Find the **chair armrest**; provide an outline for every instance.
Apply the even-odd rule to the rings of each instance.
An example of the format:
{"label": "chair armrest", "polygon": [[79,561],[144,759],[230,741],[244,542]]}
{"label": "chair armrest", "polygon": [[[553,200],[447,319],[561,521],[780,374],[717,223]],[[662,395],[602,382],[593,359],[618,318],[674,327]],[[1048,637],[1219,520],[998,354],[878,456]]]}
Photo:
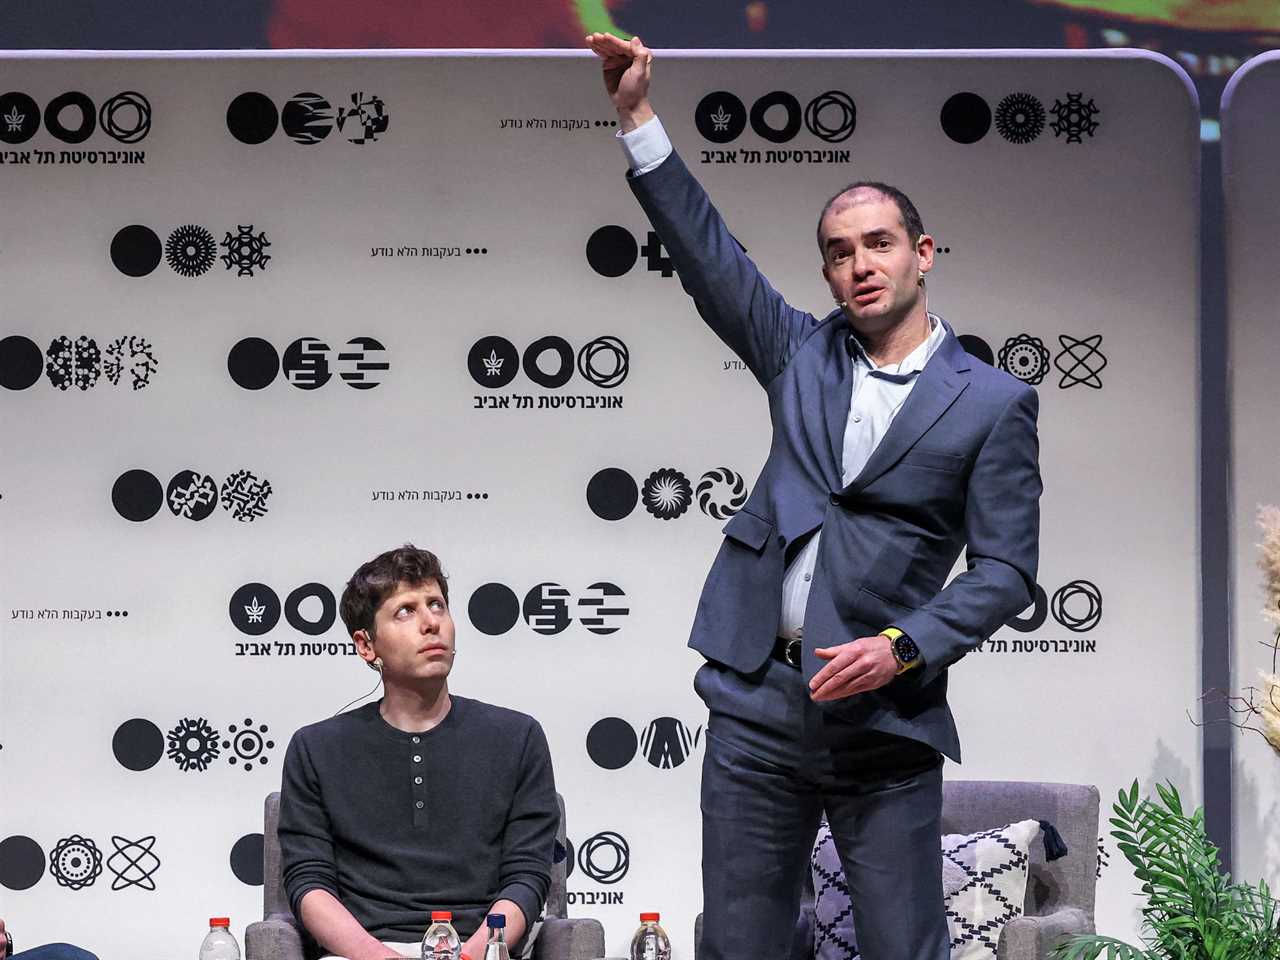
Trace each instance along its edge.
{"label": "chair armrest", "polygon": [[603,927],[598,920],[590,918],[546,918],[534,943],[533,954],[534,960],[594,960],[605,956],[605,941]]}
{"label": "chair armrest", "polygon": [[997,950],[997,960],[1046,960],[1051,949],[1068,936],[1094,932],[1084,911],[1077,908],[1065,908],[1048,915],[1019,917],[1007,923],[1002,931]]}
{"label": "chair armrest", "polygon": [[265,920],[252,923],[245,930],[245,952],[246,960],[304,960],[304,953],[301,932],[292,916],[274,914]]}

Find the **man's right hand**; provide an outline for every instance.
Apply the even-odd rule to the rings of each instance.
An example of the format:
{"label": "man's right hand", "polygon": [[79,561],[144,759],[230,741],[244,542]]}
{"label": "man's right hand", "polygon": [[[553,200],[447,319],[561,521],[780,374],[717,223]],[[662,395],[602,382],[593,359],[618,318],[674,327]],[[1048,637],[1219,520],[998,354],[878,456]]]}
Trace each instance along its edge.
{"label": "man's right hand", "polygon": [[602,69],[606,90],[618,113],[622,132],[629,132],[653,117],[654,113],[649,103],[648,94],[653,52],[643,44],[639,37],[633,37],[629,42],[609,33],[591,33],[586,38],[586,44],[602,61]]}

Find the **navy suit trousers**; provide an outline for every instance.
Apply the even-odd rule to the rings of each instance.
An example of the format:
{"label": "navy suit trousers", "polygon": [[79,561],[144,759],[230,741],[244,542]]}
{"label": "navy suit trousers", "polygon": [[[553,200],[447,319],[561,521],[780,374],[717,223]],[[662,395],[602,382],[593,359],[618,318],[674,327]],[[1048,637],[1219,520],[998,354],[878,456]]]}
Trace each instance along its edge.
{"label": "navy suit trousers", "polygon": [[747,675],[710,660],[697,671],[694,688],[710,710],[702,780],[704,920],[701,953],[702,960],[738,960],[746,956],[794,957],[794,936],[804,878],[821,816],[825,810],[851,891],[858,948],[864,960],[949,960],[949,934],[943,905],[941,848],[942,756],[928,744],[850,725],[811,701],[801,672],[771,658],[760,671]]}

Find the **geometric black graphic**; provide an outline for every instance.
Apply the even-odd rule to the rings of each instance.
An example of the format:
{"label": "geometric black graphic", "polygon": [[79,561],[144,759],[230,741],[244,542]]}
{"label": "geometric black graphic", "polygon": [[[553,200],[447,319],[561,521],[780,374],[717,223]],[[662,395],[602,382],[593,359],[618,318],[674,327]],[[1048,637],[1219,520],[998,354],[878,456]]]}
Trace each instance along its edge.
{"label": "geometric black graphic", "polygon": [[[1051,602],[1051,613],[1056,621],[1071,631],[1079,633],[1088,632],[1097,626],[1102,616],[1102,597],[1099,588],[1089,580],[1077,579],[1061,587],[1054,595]],[[1083,598],[1087,608],[1082,612],[1068,610],[1066,605],[1076,598]]]}
{"label": "geometric black graphic", "polygon": [[740,99],[733,94],[725,91],[716,91],[705,96],[700,100],[694,111],[695,124],[700,134],[708,141],[721,144],[730,142],[737,138],[745,129],[748,118],[747,110]]}
{"label": "geometric black graphic", "polygon": [[282,611],[279,599],[273,588],[261,583],[253,582],[244,585],[236,590],[230,599],[228,611],[231,622],[241,632],[251,636],[259,636],[272,630],[279,621]]}
{"label": "geometric black graphic", "polygon": [[145,225],[133,224],[118,231],[111,242],[110,255],[113,263],[120,272],[130,277],[140,277],[148,275],[159,265],[163,254],[162,244],[155,232]]}
{"label": "geometric black graphic", "polygon": [[633,511],[638,499],[638,490],[634,479],[625,471],[619,468],[606,468],[597,472],[589,482],[586,493],[587,502],[592,512],[602,519],[612,521],[623,519]]}
{"label": "geometric black graphic", "polygon": [[1083,93],[1067,93],[1067,104],[1057,99],[1051,111],[1057,119],[1049,125],[1057,138],[1065,133],[1067,136],[1066,143],[1082,143],[1081,134],[1088,134],[1091,139],[1100,124],[1093,119],[1100,111],[1091,98],[1087,104],[1082,102]]}
{"label": "geometric black graphic", "polygon": [[103,373],[113,385],[118,385],[126,368],[131,375],[133,390],[141,389],[148,385],[157,369],[157,363],[151,345],[145,338],[136,336],[121,336],[109,344],[106,350],[103,365]]}
{"label": "geometric black graphic", "polygon": [[319,95],[311,92],[304,92],[296,95],[286,103],[281,113],[281,122],[286,134],[299,143],[312,144],[319,142],[329,135],[333,128],[334,112],[329,102]]}
{"label": "geometric black graphic", "polygon": [[113,835],[112,840],[115,851],[107,860],[107,866],[114,876],[111,888],[113,891],[135,886],[154,891],[156,887],[152,877],[161,864],[159,859],[153,852],[156,836],[148,836],[136,841]]}
{"label": "geometric black graphic", "polygon": [[995,366],[994,354],[989,344],[979,336],[968,334],[958,335],[958,340],[965,351],[970,355],[980,360],[990,366]]}
{"label": "geometric black graphic", "polygon": [[599,767],[609,770],[619,769],[629,763],[636,754],[638,743],[634,729],[625,720],[615,717],[606,717],[596,722],[589,731],[586,740],[586,749],[591,760]]}
{"label": "geometric black graphic", "polygon": [[642,486],[642,498],[645,508],[652,516],[664,520],[669,520],[680,516],[687,510],[693,499],[693,493],[689,480],[680,472],[672,468],[660,468],[649,475]]}
{"label": "geometric black graphic", "polygon": [[1028,94],[1019,92],[1008,95],[998,103],[995,115],[997,130],[1004,139],[1015,144],[1024,144],[1035,140],[1043,131],[1046,118],[1044,107],[1040,100]]}
{"label": "geometric black graphic", "polygon": [[[49,102],[44,111],[44,123],[48,132],[56,138],[69,144],[79,144],[91,137],[96,125],[96,109],[91,99],[82,92],[71,91],[59,95]],[[69,127],[63,124],[60,116],[64,110],[80,113],[77,127]]]}
{"label": "geometric black graphic", "polygon": [[128,770],[141,771],[152,768],[163,756],[165,747],[163,734],[157,726],[149,720],[141,718],[133,718],[122,723],[113,734],[112,749],[115,757],[120,764]]}
{"label": "geometric black graphic", "polygon": [[626,594],[620,587],[611,583],[602,581],[591,584],[584,595],[578,599],[579,617],[580,622],[589,632],[599,635],[607,635],[615,633],[621,628],[617,620],[628,615],[630,611],[628,606],[618,604],[617,598],[625,599]]}
{"label": "geometric black graphic", "polygon": [[171,480],[166,491],[166,500],[173,515],[197,521],[205,519],[212,514],[218,504],[218,488],[216,482],[210,476],[189,470],[184,470],[174,476]]}
{"label": "geometric black graphic", "polygon": [[0,95],[0,142],[12,145],[20,144],[28,140],[37,132],[40,122],[40,111],[35,101],[25,93],[13,91]]}
{"label": "geometric black graphic", "polygon": [[220,257],[227,269],[236,268],[238,276],[254,276],[254,269],[265,270],[268,261],[272,259],[271,255],[266,253],[264,248],[271,245],[264,232],[253,234],[253,225],[238,225],[238,232],[234,237],[228,230],[221,244],[228,252]]}
{"label": "geometric black graphic", "polygon": [[212,234],[202,226],[188,224],[175,229],[169,236],[165,245],[165,258],[170,267],[176,272],[185,277],[193,277],[201,275],[211,269],[216,259],[217,244]]}
{"label": "geometric black graphic", "polygon": [[1026,334],[1020,334],[1007,340],[1000,350],[998,356],[999,367],[1025,383],[1036,386],[1043,381],[1050,367],[1050,353],[1039,338]]}
{"label": "geometric black graphic", "polygon": [[622,276],[632,269],[638,258],[638,245],[630,231],[620,225],[607,225],[599,228],[592,233],[586,244],[586,256],[591,267],[595,272],[603,276],[612,278]]}
{"label": "geometric black graphic", "polygon": [[[296,630],[308,636],[320,636],[327,632],[333,625],[336,619],[337,606],[335,596],[328,587],[315,581],[299,587],[291,592],[286,599],[284,606],[286,620]],[[320,600],[321,610],[319,617],[314,620],[305,619],[300,610],[301,603],[310,597]]]}
{"label": "geometric black graphic", "polygon": [[625,380],[629,372],[629,353],[625,343],[615,336],[601,336],[587,343],[578,353],[577,366],[581,375],[595,386],[608,389],[618,386]]}
{"label": "geometric black graphic", "polygon": [[228,372],[235,383],[244,389],[255,390],[262,389],[274,381],[280,369],[280,358],[273,345],[262,338],[251,337],[240,340],[228,354],[227,364]]}
{"label": "geometric black graphic", "polygon": [[[522,360],[525,373],[528,378],[541,386],[554,389],[562,386],[570,380],[574,371],[574,351],[567,341],[558,336],[550,335],[535,340],[524,352]],[[558,366],[548,373],[538,366],[538,361],[549,351],[554,353],[558,359]]]}
{"label": "geometric black graphic", "polygon": [[366,390],[374,388],[383,381],[373,374],[380,371],[384,372],[389,369],[389,363],[379,358],[385,351],[385,347],[376,339],[369,337],[357,337],[347,341],[346,348],[338,352],[337,361],[340,379],[355,389]]}
{"label": "geometric black graphic", "polygon": [[47,352],[46,372],[51,383],[60,390],[66,390],[73,385],[83,391],[93,387],[101,375],[101,353],[95,341],[85,336],[79,337],[74,343],[65,335],[52,340]]}
{"label": "geometric black graphic", "polygon": [[239,95],[232,100],[227,109],[226,122],[230,133],[238,140],[246,144],[255,145],[267,141],[275,132],[279,122],[278,112],[272,100],[263,94],[256,92],[247,92]]}
{"label": "geometric black graphic", "polygon": [[135,91],[124,91],[105,101],[99,110],[98,119],[99,125],[104,132],[121,143],[130,144],[138,142],[145,138],[150,131],[152,117],[150,103],[144,95]]}
{"label": "geometric black graphic", "polygon": [[1046,620],[1048,613],[1048,600],[1046,591],[1036,582],[1032,611],[1029,615],[1015,615],[1006,621],[1005,625],[1021,633],[1030,633],[1040,628]]}
{"label": "geometric black graphic", "polygon": [[183,718],[168,734],[168,746],[167,755],[184,771],[198,770],[204,772],[220,753],[218,731],[210,726],[204,718]]}
{"label": "geometric black graphic", "polygon": [[663,277],[671,277],[675,271],[671,259],[663,254],[663,244],[658,234],[650,229],[647,234],[646,244],[640,248],[640,253],[646,257],[646,269],[652,272],[660,272]]}
{"label": "geometric black graphic", "polygon": [[972,144],[982,139],[990,129],[992,118],[990,107],[983,98],[973,92],[961,92],[950,97],[943,106],[940,117],[942,127],[947,136],[957,143]]}
{"label": "geometric black graphic", "polygon": [[587,839],[577,851],[577,861],[583,872],[595,882],[605,885],[617,883],[625,877],[629,869],[629,846],[625,838],[613,831],[603,831]]}
{"label": "geometric black graphic", "polygon": [[230,854],[230,864],[232,872],[242,883],[252,886],[263,886],[264,882],[263,870],[264,866],[264,834],[255,833],[242,836],[235,842]]}
{"label": "geometric black graphic", "polygon": [[545,635],[551,635],[559,633],[566,629],[570,622],[568,601],[569,593],[563,586],[550,582],[544,582],[536,585],[528,591],[524,600],[522,610],[525,621],[534,632]]}
{"label": "geometric black graphic", "polygon": [[361,144],[376,142],[378,134],[384,133],[388,128],[389,120],[384,101],[375,95],[366,95],[362,92],[351,93],[352,108],[339,107],[336,125],[341,132],[349,123],[350,129],[345,131],[347,139],[352,143]]}
{"label": "geometric black graphic", "polygon": [[45,858],[44,851],[36,841],[29,837],[15,834],[0,841],[0,885],[12,890],[25,890],[35,885],[43,877]]}
{"label": "geometric black graphic", "polygon": [[491,636],[496,636],[507,632],[514,626],[520,615],[520,603],[515,593],[506,585],[494,582],[484,584],[475,590],[470,599],[468,606],[468,616],[474,627],[482,633]]}
{"label": "geometric black graphic", "polygon": [[273,491],[270,482],[264,479],[260,480],[248,470],[239,470],[224,481],[221,501],[224,509],[231,511],[235,520],[251,522],[266,514],[266,502]]}
{"label": "geometric black graphic", "polygon": [[513,380],[518,372],[520,363],[518,351],[510,341],[500,336],[490,335],[478,339],[468,353],[467,363],[468,369],[474,381],[481,386],[492,389],[505,386]]}
{"label": "geometric black graphic", "polygon": [[1059,335],[1059,342],[1063,349],[1054,359],[1054,366],[1063,374],[1058,387],[1065,389],[1078,384],[1083,384],[1095,389],[1102,389],[1102,383],[1098,375],[1106,366],[1108,361],[1099,348],[1103,336],[1099,334],[1082,339],[1078,339],[1065,335]]}
{"label": "geometric black graphic", "polygon": [[746,485],[743,477],[725,466],[705,472],[697,484],[696,495],[700,509],[708,516],[720,520],[728,519],[739,511],[747,499]]}
{"label": "geometric black graphic", "polygon": [[330,349],[327,344],[313,337],[303,337],[292,342],[286,349],[283,356],[282,368],[289,383],[300,389],[309,390],[317,389],[327,383],[331,376],[328,355]]}
{"label": "geometric black graphic", "polygon": [[[786,143],[793,139],[801,128],[803,115],[799,102],[795,96],[785,91],[777,90],[764,95],[755,101],[750,112],[750,120],[753,131],[763,139],[776,144]],[[785,119],[781,127],[773,127],[766,119],[767,112],[774,107],[781,108],[785,115]]]}
{"label": "geometric black graphic", "polygon": [[274,748],[274,741],[265,739],[263,735],[269,731],[266,724],[259,725],[255,730],[252,719],[246,718],[242,727],[232,724],[227,728],[231,738],[223,740],[222,745],[223,749],[232,751],[232,755],[227,758],[232,766],[242,762],[245,770],[252,770],[255,759],[259,765],[266,765],[269,759],[265,754],[266,750]]}
{"label": "geometric black graphic", "polygon": [[645,758],[652,766],[662,769],[670,769],[681,765],[689,756],[696,745],[701,728],[693,735],[682,722],[672,717],[660,717],[649,724],[641,737],[641,749]]}
{"label": "geometric black graphic", "polygon": [[135,522],[147,521],[156,514],[164,503],[164,488],[157,477],[149,472],[141,469],[133,469],[121,474],[113,485],[111,497],[114,508],[123,518]]}
{"label": "geometric black graphic", "polygon": [[43,369],[43,355],[38,345],[27,337],[15,335],[0,339],[0,386],[12,390],[22,390],[28,388],[38,381]]}
{"label": "geometric black graphic", "polygon": [[74,890],[79,890],[92,885],[102,871],[102,855],[93,840],[74,834],[70,837],[61,839],[49,856],[49,871],[59,884]]}
{"label": "geometric black graphic", "polygon": [[[857,116],[856,107],[851,97],[842,91],[832,90],[816,96],[810,101],[805,110],[805,124],[810,131],[824,141],[833,143],[845,141],[855,131]],[[829,121],[835,113],[839,114],[839,121],[833,124]],[[825,111],[826,119],[822,118]]]}

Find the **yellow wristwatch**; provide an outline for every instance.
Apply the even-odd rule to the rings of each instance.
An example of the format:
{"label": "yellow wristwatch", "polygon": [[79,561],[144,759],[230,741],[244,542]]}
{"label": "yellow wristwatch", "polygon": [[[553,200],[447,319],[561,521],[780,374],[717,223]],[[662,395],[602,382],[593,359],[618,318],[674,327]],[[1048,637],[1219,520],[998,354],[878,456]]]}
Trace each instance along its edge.
{"label": "yellow wristwatch", "polygon": [[891,642],[891,650],[898,665],[896,673],[899,675],[921,664],[921,655],[918,647],[910,637],[899,628],[891,626],[880,631],[880,635],[886,636]]}

